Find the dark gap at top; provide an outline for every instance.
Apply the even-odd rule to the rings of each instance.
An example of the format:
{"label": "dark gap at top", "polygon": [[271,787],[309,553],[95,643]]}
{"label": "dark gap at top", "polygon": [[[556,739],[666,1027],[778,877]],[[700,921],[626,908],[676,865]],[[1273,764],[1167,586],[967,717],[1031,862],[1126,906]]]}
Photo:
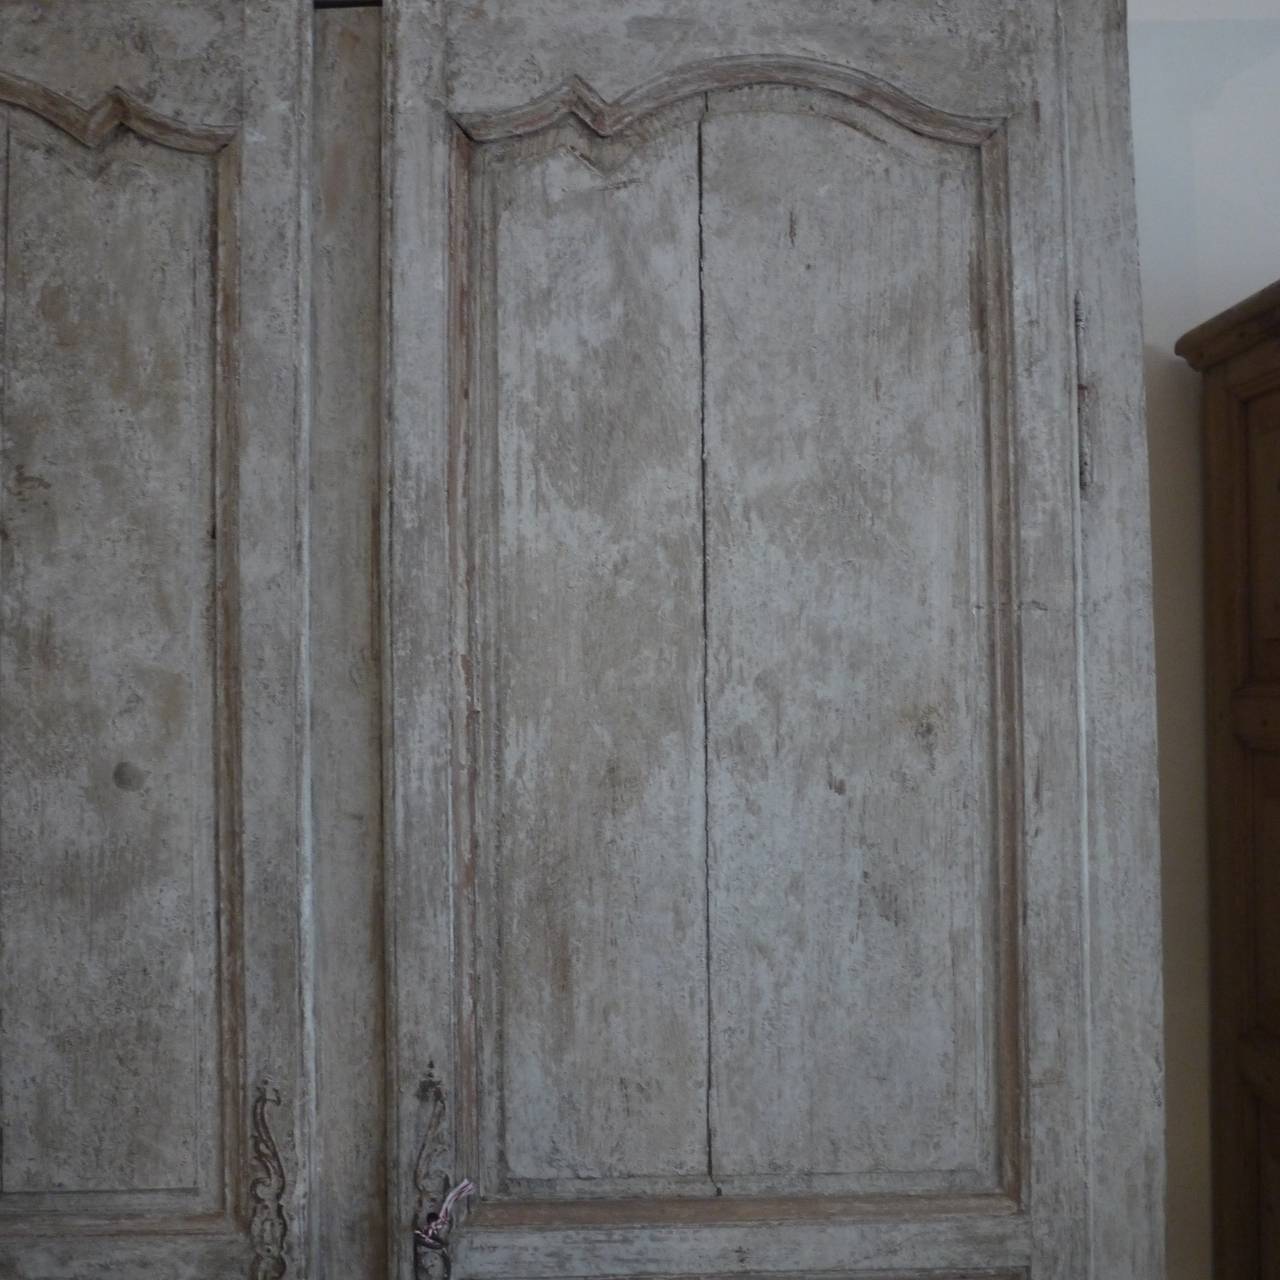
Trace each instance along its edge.
{"label": "dark gap at top", "polygon": [[313,6],[315,10],[329,9],[375,7],[382,7],[382,0],[313,0]]}

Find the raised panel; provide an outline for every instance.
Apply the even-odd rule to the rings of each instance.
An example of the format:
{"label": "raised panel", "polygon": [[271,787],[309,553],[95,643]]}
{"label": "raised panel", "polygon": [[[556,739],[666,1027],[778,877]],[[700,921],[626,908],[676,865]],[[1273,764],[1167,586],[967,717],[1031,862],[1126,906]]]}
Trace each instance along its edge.
{"label": "raised panel", "polygon": [[463,786],[454,846],[464,898],[458,951],[464,1112],[488,1195],[508,1199],[887,1194],[998,1195],[1017,1157],[1017,1021],[1013,689],[1004,314],[1003,145],[997,123],[943,116],[858,76],[801,62],[734,61],[691,70],[620,104],[605,103],[585,81],[508,113],[462,117],[455,141],[454,252],[467,271],[454,296],[454,610],[464,621],[453,724]]}
{"label": "raised panel", "polygon": [[72,14],[29,0],[7,6],[0,71],[4,379],[0,570],[2,963],[0,1054],[4,1149],[0,1173],[0,1272],[55,1280],[91,1274],[171,1280],[306,1273],[312,1124],[316,1115],[307,638],[308,245],[304,242],[311,9],[292,0],[123,0]]}
{"label": "raised panel", "polygon": [[483,703],[477,844],[494,880],[481,964],[495,975],[484,1017],[502,1031],[493,1048],[492,1118],[505,1176],[523,1183],[702,1174],[706,1168],[702,678],[698,401],[697,142],[693,129],[667,127],[614,143],[593,142],[571,125],[559,135],[486,154],[472,194],[478,214],[477,414],[472,495],[477,565],[475,694]]}
{"label": "raised panel", "polygon": [[988,424],[987,252],[980,148],[921,137],[866,112],[801,91],[766,88],[713,97],[702,134],[706,379],[706,518],[713,1136],[714,1174],[725,1190],[979,1190],[997,1185],[996,1037],[1001,1034],[997,934],[1015,927],[998,909],[1000,739],[1011,734],[1010,709],[996,707],[996,626],[1006,627],[992,583],[993,528],[1007,551],[1007,518],[993,509],[987,457],[1008,448],[1001,423]]}
{"label": "raised panel", "polygon": [[[5,113],[3,408],[0,580],[0,870],[5,888],[0,904],[0,1076],[4,1136],[0,1208],[9,1213],[198,1211],[222,1204],[225,1106],[237,1024],[224,1002],[221,920],[234,913],[227,897],[235,757],[227,736],[234,640],[227,630],[234,589],[218,539],[227,504],[226,275],[218,254],[229,173],[226,133],[181,130],[141,111],[132,130],[112,130],[133,105],[119,97],[95,121],[68,108],[60,128],[16,107]],[[16,98],[33,98],[31,88],[5,86]]]}

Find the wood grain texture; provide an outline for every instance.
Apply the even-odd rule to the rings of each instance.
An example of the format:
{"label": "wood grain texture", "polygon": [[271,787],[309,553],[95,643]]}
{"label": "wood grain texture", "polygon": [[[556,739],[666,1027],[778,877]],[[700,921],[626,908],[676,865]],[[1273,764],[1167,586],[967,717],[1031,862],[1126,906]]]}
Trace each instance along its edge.
{"label": "wood grain texture", "polygon": [[465,611],[453,607],[449,517],[463,510],[448,408],[451,388],[450,325],[466,310],[457,273],[450,274],[451,204],[459,197],[451,164],[457,129],[440,109],[446,71],[443,8],[438,0],[395,0],[384,7],[383,184],[383,442],[380,462],[382,599],[383,758],[388,1036],[388,1244],[390,1273],[399,1280],[414,1276],[412,1233],[419,1196],[413,1172],[433,1119],[433,1077],[443,1080],[445,1108],[436,1167],[462,1177],[477,1168],[475,1147],[457,1123],[458,1112],[475,1107],[470,1077],[454,1066],[466,1050],[466,1016],[473,994],[457,977],[453,948],[467,945],[466,893],[455,877],[453,822],[465,812],[465,757],[454,746],[453,695],[465,633]]}
{"label": "wood grain texture", "polygon": [[125,128],[142,138],[184,151],[216,153],[234,139],[235,130],[186,124],[158,112],[118,87],[103,95],[92,107],[84,108],[72,99],[40,84],[12,74],[0,73],[0,101],[27,109],[53,124],[85,146],[97,148],[119,128]]}
{"label": "wood grain texture", "polygon": [[1069,135],[1067,178],[1073,290],[1083,301],[1085,327],[1075,385],[1086,387],[1076,431],[1088,445],[1090,484],[1081,498],[1079,563],[1087,831],[1090,1060],[1089,1105],[1091,1264],[1094,1274],[1158,1278],[1165,1274],[1164,1205],[1164,1068],[1160,885],[1146,420],[1141,369],[1142,347],[1125,13],[1123,0],[1071,0],[1061,7]]}
{"label": "wood grain texture", "polygon": [[1032,109],[1012,117],[1008,125],[1009,241],[1009,410],[1013,425],[1010,467],[1016,535],[1011,600],[1018,630],[1017,680],[1020,698],[1017,806],[1021,828],[1016,888],[1022,905],[1024,1078],[1027,1131],[1020,1196],[1028,1207],[1033,1233],[1033,1275],[1062,1280],[1090,1273],[1090,1149],[1087,1140],[1089,1076],[1087,876],[1081,857],[1086,823],[1078,565],[1079,458],[1072,419],[1074,334],[1070,262],[1059,255],[1045,257],[1044,237],[1065,226],[1067,193],[1062,183],[1069,92],[1054,88],[1064,73],[1045,14],[1023,10],[1037,50],[1023,72]]}
{"label": "wood grain texture", "polygon": [[[958,275],[966,295],[962,305],[966,321],[972,316],[985,314],[988,309],[999,313],[1001,306],[998,297],[998,282],[1002,275],[999,265],[1000,255],[1004,252],[997,235],[991,245],[986,244],[987,234],[977,235],[975,222],[975,234],[969,247],[970,257],[963,259]],[[561,134],[563,142],[557,143],[557,135],[551,134],[541,144],[540,156],[560,145],[584,163],[590,163],[609,176],[622,172],[627,164],[628,149],[616,145],[612,147],[599,143],[588,148],[587,137],[569,129]],[[1013,937],[1012,916],[1005,914],[1003,906],[997,912],[994,903],[989,901],[976,910],[976,914],[986,925],[985,941],[978,944],[984,955],[976,961],[980,969],[985,965],[987,970],[985,988],[988,998],[994,999],[997,985],[1007,985],[1013,977],[1002,970],[997,983],[997,964],[993,957],[996,947],[988,942],[1000,925],[995,915],[1003,916],[1005,938],[1002,947],[1016,951]],[[563,274],[563,265],[554,253],[545,253],[545,246],[534,234],[532,250],[518,244],[513,251],[504,246],[501,252],[491,247],[470,251],[480,262],[488,254],[504,262],[528,253],[536,262],[553,261]],[[473,212],[469,224],[472,234],[488,239],[493,237],[494,233],[485,220],[497,222],[502,216],[510,222],[514,218],[505,210],[515,202],[509,199],[500,205],[501,214],[487,212],[492,201],[479,200],[474,196],[469,198]],[[989,900],[998,892],[997,883],[1004,873],[998,874],[995,866],[996,820],[993,815],[989,841],[985,843],[992,847],[984,848],[975,867],[983,882],[983,888]],[[972,482],[981,485],[985,483],[987,443],[984,430],[979,432],[971,442],[972,448],[968,456]],[[503,402],[496,389],[486,392],[486,377],[497,386],[497,374],[492,370],[482,370],[473,396],[483,420],[491,410],[486,405]],[[528,329],[535,335],[527,339],[522,334],[513,340],[518,350],[527,343],[544,344],[548,341],[544,333],[546,314],[557,315],[556,307],[552,307],[549,312],[530,308]],[[480,686],[484,677],[471,677],[465,703],[460,705],[459,715],[479,714],[482,719],[490,712]],[[994,1120],[993,1110],[995,1089],[993,1078],[996,1070],[994,1060],[996,1054],[986,1045],[987,1074],[984,1081],[975,1084],[975,1088],[984,1094],[982,1104],[986,1107],[989,1120]],[[995,628],[995,610],[990,610],[985,618],[981,616],[983,608],[965,604],[964,609],[967,617],[972,618],[975,612],[979,615],[971,634],[982,636],[980,647],[985,651],[989,647],[989,635]],[[985,197],[991,203],[989,213],[993,227],[998,229],[1003,216],[1000,205],[999,163],[995,163],[985,178],[988,183],[993,184],[993,193]],[[990,1170],[985,1174],[979,1170],[973,1170],[967,1175],[962,1168],[943,1174],[941,1185],[959,1185],[967,1177],[983,1185],[993,1185],[994,1172]],[[976,153],[966,153],[966,159],[959,162],[969,173],[970,214],[977,215],[978,158]],[[466,668],[468,672],[488,670],[490,664],[497,665],[500,645],[496,645],[488,653],[481,647],[467,659]],[[987,520],[979,503],[979,515],[975,518],[973,535],[969,540],[971,553],[991,535],[996,522]],[[926,165],[931,157],[928,147],[910,134],[903,133],[897,141],[898,146],[912,153],[916,162]],[[491,755],[498,756],[504,741],[504,726],[490,731],[490,744],[472,749],[482,760]],[[795,107],[794,93],[786,90],[773,90],[773,99],[768,96],[768,90],[758,105],[761,110],[770,104],[785,109]],[[473,282],[466,287],[465,295],[468,299],[479,298],[475,305],[483,308],[490,305],[489,298],[495,287],[492,283],[477,284]],[[1016,1136],[1011,1138],[1007,1117],[1017,1112],[1008,1110],[1008,1105],[1016,1106],[1016,1097],[1012,1088],[1005,1091],[1010,1095],[1010,1101],[1000,1119],[1004,1131],[999,1137],[1000,1144],[1017,1148]],[[975,369],[969,370],[970,382],[977,400],[982,401],[986,394],[983,375],[985,371],[977,366],[981,363],[975,360]],[[991,1165],[997,1145],[997,1135],[988,1132],[984,1137],[986,1153],[977,1159],[977,1163]],[[615,1182],[601,1178],[591,1187],[589,1195],[616,1195]],[[483,1097],[500,1091],[505,1082],[491,1075],[482,1082],[479,1093]],[[569,807],[574,810],[583,807],[589,810],[593,802],[589,786],[585,791],[580,789]],[[997,788],[994,777],[983,776],[980,785],[988,788],[988,793],[984,800],[988,809],[992,809]],[[590,1091],[599,1087],[604,1073],[596,1073],[590,1086],[578,1100],[579,1108],[590,1108]],[[982,255],[991,256],[996,264],[994,278],[988,281],[983,280],[983,269],[980,259]],[[1016,1029],[1011,1021],[1005,1031],[998,1033],[1005,1043],[1016,1053]],[[860,120],[859,128],[884,146],[884,140],[875,130],[875,125]],[[471,481],[473,489],[486,496],[493,484],[488,478]],[[970,141],[988,139],[995,137],[988,126],[971,134]],[[997,775],[996,760],[1004,751],[1004,747],[996,750],[993,742],[994,755],[988,761],[988,773]],[[816,99],[805,99],[803,105],[806,110],[831,109]],[[981,331],[973,340],[982,343],[993,341],[1002,350],[1002,342]],[[513,152],[508,145],[494,152],[495,159],[490,162],[495,164]],[[992,738],[992,732],[980,724],[973,728],[978,737]],[[657,91],[657,96],[664,101],[674,96],[675,91],[664,89]],[[483,351],[476,361],[489,360],[496,365],[500,359]],[[476,163],[464,158],[471,154],[470,148],[464,145],[460,151],[465,165]],[[758,74],[766,81],[773,73],[767,64]],[[479,933],[495,936],[495,930],[480,923]],[[642,986],[639,990],[641,998],[652,998],[652,991]],[[929,122],[921,121],[919,127],[931,133],[935,131]],[[484,133],[492,132],[498,127],[492,121],[484,125]],[[485,339],[482,333],[474,339],[476,347],[484,347]],[[522,405],[522,411],[534,414],[546,412],[535,406],[525,410]],[[556,183],[555,189],[561,193],[567,188],[563,179]],[[474,505],[483,513],[484,497],[474,500]],[[755,102],[754,98],[741,102],[743,95],[737,94],[740,104],[748,106]],[[471,464],[463,461],[460,474],[466,475]],[[463,571],[463,590],[471,572],[468,568]],[[557,871],[557,881],[569,882],[562,871]],[[1007,1002],[1001,1001],[1000,1010],[1002,1015],[1008,1011]],[[1007,1061],[999,1068],[1007,1073],[1012,1069]],[[985,561],[986,551],[980,549],[976,553],[980,559]],[[1001,524],[1000,538],[1007,542],[1007,534]],[[686,1193],[697,1193],[696,1185],[685,1188]],[[891,1172],[885,1185],[894,1185],[894,1176]],[[487,616],[481,623],[482,632],[489,624]],[[857,95],[852,90],[846,95],[855,102]],[[567,466],[581,465],[576,456]],[[1007,836],[1001,835],[999,844],[1007,844]],[[1013,898],[1006,898],[1009,909],[1013,908]],[[534,928],[541,929],[542,923],[540,915]],[[811,1176],[806,1175],[806,1185],[813,1185]],[[477,281],[483,268],[477,267],[475,271]],[[544,380],[543,385],[548,388],[553,387],[549,380]],[[970,1016],[976,1024],[977,1019],[971,1007]],[[741,67],[735,67],[735,74],[743,74]],[[539,941],[545,944],[545,935],[539,934]],[[1007,1058],[1009,1049],[1002,1049],[1002,1055]],[[468,847],[467,839],[463,838],[462,848]],[[542,971],[545,977],[548,967],[544,964]],[[996,452],[1008,446],[997,445]],[[732,903],[732,892],[725,895]],[[497,350],[502,351],[501,344],[494,344]],[[527,575],[520,573],[519,577],[522,582]],[[1003,645],[997,642],[996,649],[1001,650]],[[557,549],[563,551],[563,540]],[[996,682],[992,679],[988,679],[989,686]],[[493,557],[501,562],[501,554]],[[481,857],[480,866],[484,866],[485,860]],[[856,79],[851,78],[850,83],[857,84]],[[960,465],[963,469],[966,465],[962,459]],[[498,1111],[502,1103],[492,1108]],[[979,836],[978,845],[984,844]],[[994,672],[988,672],[989,677],[994,676]],[[976,1066],[971,1070],[977,1075]],[[633,1001],[629,1007],[637,1007]],[[566,156],[566,165],[571,163]],[[986,700],[991,700],[989,691]],[[768,1183],[767,1177],[761,1185]],[[583,154],[589,149],[590,155]],[[840,110],[853,110],[849,107]]]}
{"label": "wood grain texture", "polygon": [[984,291],[979,156],[974,149],[927,142],[795,91],[764,89],[715,97],[703,127],[709,699],[713,1170],[727,1190],[979,1189],[995,1185],[995,761],[984,332],[973,325]]}
{"label": "wood grain texture", "polygon": [[714,1228],[647,1224],[638,1230],[561,1227],[486,1230],[477,1222],[460,1236],[457,1258],[460,1269],[475,1280],[497,1280],[498,1276],[577,1277],[668,1276],[770,1273],[790,1276],[805,1272],[852,1276],[879,1272],[910,1277],[921,1271],[943,1277],[974,1270],[1000,1273],[1027,1271],[1032,1275],[1028,1222],[1023,1216],[1007,1213],[996,1215],[977,1214],[927,1220],[905,1213],[874,1222],[797,1222],[784,1219]]}
{"label": "wood grain texture", "polygon": [[1248,674],[1248,595],[1241,585],[1246,581],[1248,552],[1243,437],[1236,398],[1229,389],[1224,366],[1206,373],[1204,403],[1205,426],[1206,676],[1208,727],[1210,881],[1212,1150],[1214,1182],[1214,1266],[1227,1276],[1257,1275],[1259,1243],[1256,1215],[1260,1175],[1256,1102],[1240,1085],[1240,1033],[1253,1029],[1255,981],[1250,947],[1224,946],[1217,952],[1218,940],[1254,933],[1254,904],[1250,751],[1236,735],[1228,707]]}
{"label": "wood grain texture", "polygon": [[835,6],[824,0],[656,0],[631,0],[620,4],[584,5],[578,0],[537,0],[518,9],[488,5],[482,0],[454,0],[441,10],[450,49],[450,110],[464,120],[472,114],[519,108],[552,94],[577,75],[605,102],[624,101],[689,66],[728,59],[811,60],[837,65],[853,76],[887,83],[897,93],[962,116],[1001,118],[1017,92],[1028,32],[1016,7],[999,0],[943,0],[924,16],[912,8],[860,0]]}
{"label": "wood grain texture", "polygon": [[203,128],[235,128],[240,118],[245,86],[244,0],[128,0],[112,5],[49,5],[40,0],[6,0],[0,43],[0,70],[40,87],[42,93],[68,96],[82,109],[118,91],[149,112]]}
{"label": "wood grain texture", "polygon": [[376,9],[322,11],[316,14],[312,202],[313,408],[310,461],[312,503],[310,622],[312,785],[315,855],[317,1146],[314,1191],[318,1276],[386,1275],[385,1168],[386,1153],[384,961],[378,528],[380,511],[381,375],[380,221],[381,19]]}
{"label": "wood grain texture", "polygon": [[[37,1104],[15,1089],[6,1131],[41,1126],[42,1171],[18,1143],[0,1206],[0,1268],[22,1275],[212,1276],[247,1272],[252,1127],[250,1082],[271,1075],[283,1106],[270,1118],[280,1159],[279,1207],[289,1223],[287,1252],[266,1265],[295,1268],[305,1248],[305,1126],[310,1104],[305,1052],[305,861],[304,621],[293,593],[305,567],[296,532],[306,504],[292,488],[306,415],[293,374],[306,366],[305,260],[298,255],[304,158],[291,131],[305,113],[303,10],[297,4],[168,6],[135,0],[69,18],[42,5],[9,5],[0,53],[7,123],[58,165],[42,176],[27,167],[7,194],[27,203],[20,243],[50,315],[23,337],[51,385],[36,410],[54,415],[37,442],[8,396],[30,378],[22,351],[5,344],[5,431],[19,427],[22,472],[44,480],[24,555],[61,594],[42,623],[29,589],[5,572],[6,637],[47,633],[61,678],[26,687],[45,705],[29,722],[41,745],[25,759],[50,770],[38,841],[12,843],[5,823],[6,903],[13,857],[81,861],[62,889],[44,941],[56,955],[45,1023],[78,1006],[74,1025],[40,1054],[4,1055],[4,1066],[58,1089],[59,1076],[84,1075],[86,1095]],[[75,1065],[97,1021],[105,1022],[93,1064]],[[58,1149],[77,1124],[84,1126],[70,1168]],[[86,905],[80,935],[57,934]],[[5,717],[5,751],[21,747]],[[6,982],[23,974],[6,955]]]}
{"label": "wood grain texture", "polygon": [[310,177],[312,12],[301,0],[268,0],[243,6],[244,74],[238,224],[240,286],[237,552],[240,589],[242,789],[244,973],[227,977],[232,986],[242,977],[245,1013],[244,1066],[249,1083],[269,1077],[281,1091],[283,1105],[272,1119],[288,1183],[283,1209],[290,1222],[287,1274],[307,1274],[315,1245],[308,1213],[314,1113],[315,1054],[312,1000],[314,963],[309,717],[308,555],[310,416]]}
{"label": "wood grain texture", "polygon": [[481,1010],[480,1056],[490,1063],[481,1105],[500,1106],[491,1176],[530,1184],[704,1173],[706,1104],[702,577],[699,495],[698,166],[696,134],[668,123],[617,144],[587,146],[575,128],[538,146],[488,154],[473,181],[476,331],[469,578],[474,577],[469,663],[480,716],[477,741],[480,799],[475,858],[487,867],[494,900],[481,903],[480,932],[489,943],[471,962],[495,979]]}
{"label": "wood grain texture", "polygon": [[1250,681],[1255,684],[1280,685],[1280,508],[1271,498],[1280,491],[1280,389],[1255,396],[1249,398],[1245,414],[1246,458],[1249,488],[1247,502],[1249,515]]}
{"label": "wood grain texture", "polygon": [[[514,1172],[464,1232],[460,1266],[479,1275],[1159,1276],[1159,1014],[1149,619],[1122,15],[1110,0],[942,0],[926,9],[861,0],[529,0],[391,0],[383,17],[385,184],[374,192],[371,130],[351,127],[353,184],[337,148],[315,170],[333,181],[311,201],[311,9],[299,0],[141,0],[68,7],[10,0],[0,47],[6,139],[5,300],[7,478],[0,689],[21,704],[4,721],[5,982],[24,1010],[4,1036],[57,1039],[56,1053],[0,1053],[7,1112],[0,1270],[41,1278],[322,1274],[327,1265],[411,1275],[416,1156],[426,1148],[432,1175]],[[148,667],[131,748],[70,795],[75,753],[97,759],[122,655]],[[89,1038],[103,1062],[78,1111],[30,1104]],[[371,407],[375,208],[382,206],[382,437]],[[317,278],[361,340],[313,381],[309,340],[336,345],[338,310],[310,307]],[[254,1159],[251,1107],[262,1076],[272,1078],[272,1159]],[[1262,385],[1246,360],[1223,393],[1232,432]],[[1268,1173],[1272,1141],[1245,1107],[1240,1149]],[[83,846],[112,855],[53,879],[31,869]],[[245,1235],[253,1177],[270,1193],[252,1244]],[[45,638],[71,655],[33,684]],[[359,62],[367,112],[376,36]],[[360,248],[320,259],[342,227]],[[42,767],[71,798],[43,802]],[[31,926],[56,897],[55,930]]]}
{"label": "wood grain texture", "polygon": [[4,1067],[6,1193],[210,1190],[217,1142],[218,1064],[215,808],[220,779],[215,775],[216,613],[214,602],[215,453],[213,399],[215,284],[208,250],[217,209],[210,164],[125,137],[101,167],[46,125],[11,117],[9,130],[4,421],[3,811]]}
{"label": "wood grain texture", "polygon": [[1245,745],[1255,750],[1280,753],[1280,691],[1273,686],[1245,685],[1231,695],[1231,725],[1234,735]]}

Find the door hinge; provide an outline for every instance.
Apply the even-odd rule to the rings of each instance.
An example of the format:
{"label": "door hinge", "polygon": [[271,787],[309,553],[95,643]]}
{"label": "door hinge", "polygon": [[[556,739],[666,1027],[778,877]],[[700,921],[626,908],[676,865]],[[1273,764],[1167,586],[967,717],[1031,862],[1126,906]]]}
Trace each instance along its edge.
{"label": "door hinge", "polygon": [[1095,390],[1087,369],[1086,356],[1087,320],[1082,295],[1078,290],[1074,296],[1073,312],[1078,483],[1081,493],[1087,492],[1092,480],[1091,435]]}

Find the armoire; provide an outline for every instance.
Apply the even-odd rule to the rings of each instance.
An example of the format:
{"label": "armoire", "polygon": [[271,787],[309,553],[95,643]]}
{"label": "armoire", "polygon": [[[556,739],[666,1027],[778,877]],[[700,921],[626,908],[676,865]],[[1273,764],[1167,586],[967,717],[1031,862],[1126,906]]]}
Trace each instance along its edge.
{"label": "armoire", "polygon": [[[364,1280],[472,1280],[1154,1280],[1163,1275],[1161,989],[1147,493],[1123,4],[1116,0],[399,0],[342,9],[289,0],[5,0],[0,7],[0,1276],[24,1280]],[[462,1176],[478,1185],[442,1253],[414,1236]]]}
{"label": "armoire", "polygon": [[1214,1275],[1222,1280],[1268,1277],[1280,1270],[1280,1034],[1280,943],[1277,938],[1277,867],[1280,863],[1280,699],[1280,447],[1280,282],[1275,282],[1202,323],[1179,339],[1175,351],[1203,376],[1202,437],[1205,508],[1204,514],[1211,1033],[1211,1090]]}

